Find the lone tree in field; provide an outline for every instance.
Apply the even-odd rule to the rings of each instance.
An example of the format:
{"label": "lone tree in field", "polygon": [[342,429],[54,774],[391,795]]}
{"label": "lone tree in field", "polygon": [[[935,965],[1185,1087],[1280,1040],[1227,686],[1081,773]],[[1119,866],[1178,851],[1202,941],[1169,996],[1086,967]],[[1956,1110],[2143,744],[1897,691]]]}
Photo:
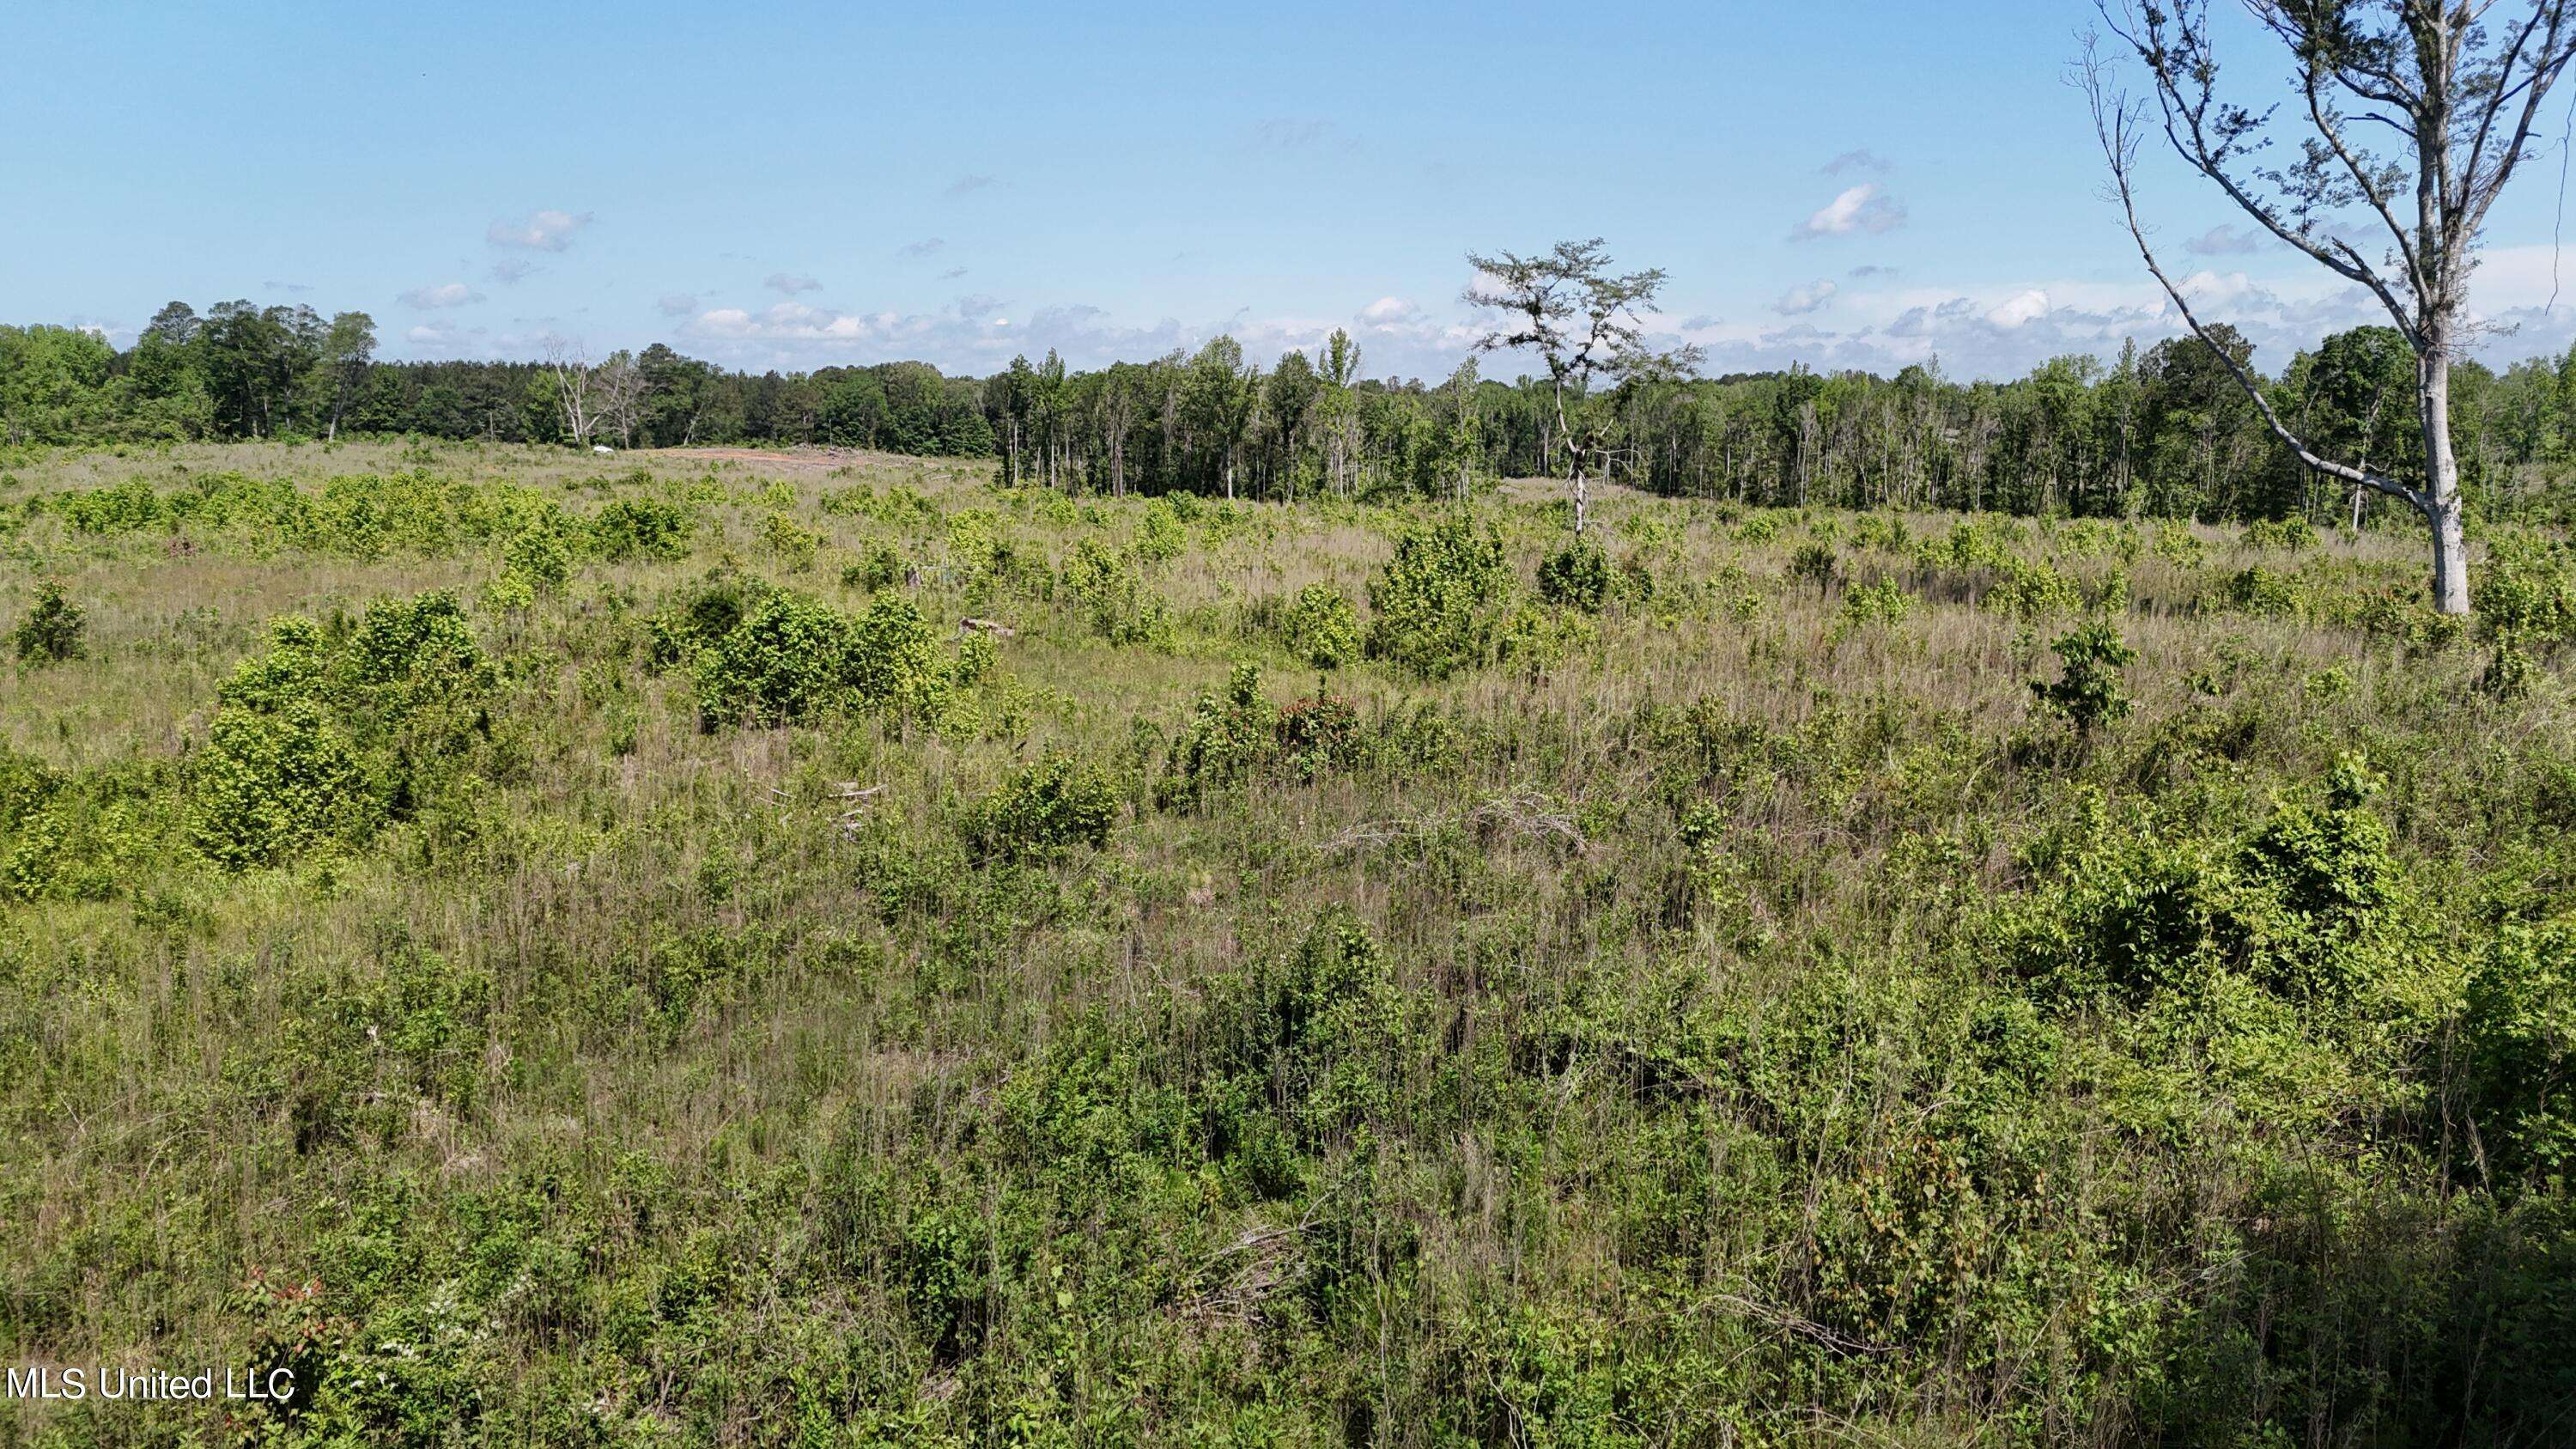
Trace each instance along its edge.
{"label": "lone tree in field", "polygon": [[[2294,124],[2275,128],[2279,103],[2253,110],[2220,97],[2207,0],[2098,2],[2106,24],[2145,64],[2153,105],[2106,89],[2106,67],[2090,40],[2078,68],[2129,231],[2149,269],[2196,335],[2208,344],[2211,333],[2155,257],[2137,211],[2133,182],[2138,144],[2147,124],[2158,124],[2176,153],[2272,235],[2378,298],[2414,354],[2416,416],[2421,438],[2420,482],[2325,456],[2286,424],[2242,360],[2211,343],[2276,435],[2316,472],[2402,499],[2426,518],[2434,540],[2434,600],[2445,614],[2467,614],[2470,603],[2459,474],[2450,431],[2450,369],[2467,332],[2467,287],[2485,218],[2525,155],[2545,95],[2576,51],[2566,0],[2245,0],[2252,16],[2288,49]],[[2376,260],[2334,223],[2361,210],[2367,231],[2385,230],[2388,246]],[[2280,130],[2296,130],[2295,158],[2265,155]]]}
{"label": "lone tree in field", "polygon": [[1477,353],[1526,348],[1537,351],[1548,369],[1555,411],[1554,443],[1565,450],[1574,503],[1574,533],[1580,539],[1588,521],[1587,479],[1608,465],[1610,454],[1601,419],[1584,405],[1595,382],[1618,383],[1632,377],[1689,372],[1700,360],[1696,346],[1659,354],[1643,347],[1641,316],[1658,310],[1655,300],[1667,277],[1660,268],[1615,275],[1602,238],[1559,243],[1548,253],[1525,257],[1507,251],[1491,256],[1467,254],[1479,277],[1463,294],[1467,305],[1519,314],[1509,327],[1490,332],[1475,345]]}

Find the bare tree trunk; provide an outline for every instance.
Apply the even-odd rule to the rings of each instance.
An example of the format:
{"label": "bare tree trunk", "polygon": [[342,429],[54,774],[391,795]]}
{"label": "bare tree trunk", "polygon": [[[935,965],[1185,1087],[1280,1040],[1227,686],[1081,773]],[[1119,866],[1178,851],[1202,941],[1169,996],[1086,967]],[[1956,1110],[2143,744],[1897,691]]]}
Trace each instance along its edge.
{"label": "bare tree trunk", "polygon": [[2434,535],[2434,596],[2437,608],[2445,614],[2466,615],[2470,610],[2467,557],[2457,462],[2450,433],[2449,404],[2449,338],[2428,332],[2428,346],[2419,360],[2420,411],[2427,476],[2423,510]]}
{"label": "bare tree trunk", "polygon": [[1561,376],[1555,382],[1554,399],[1558,434],[1568,453],[1574,512],[1574,536],[1578,543],[1583,538],[1588,522],[1588,501],[1586,483],[1582,462],[1582,450],[1567,422],[1563,399],[1564,385]]}

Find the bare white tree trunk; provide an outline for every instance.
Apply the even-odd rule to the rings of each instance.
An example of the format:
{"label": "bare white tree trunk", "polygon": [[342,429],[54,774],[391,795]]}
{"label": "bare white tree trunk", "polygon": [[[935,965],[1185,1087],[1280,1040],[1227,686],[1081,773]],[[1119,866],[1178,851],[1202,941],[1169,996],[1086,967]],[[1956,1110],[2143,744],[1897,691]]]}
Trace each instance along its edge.
{"label": "bare white tree trunk", "polygon": [[2421,505],[2434,537],[2433,591],[2436,607],[2446,614],[2464,615],[2470,611],[2468,564],[2458,466],[2450,432],[2448,343],[2446,338],[2430,346],[2419,362],[2419,408],[2428,478]]}
{"label": "bare white tree trunk", "polygon": [[554,378],[558,403],[568,435],[576,446],[585,444],[595,424],[592,408],[593,368],[578,345],[556,337],[547,343],[547,365]]}

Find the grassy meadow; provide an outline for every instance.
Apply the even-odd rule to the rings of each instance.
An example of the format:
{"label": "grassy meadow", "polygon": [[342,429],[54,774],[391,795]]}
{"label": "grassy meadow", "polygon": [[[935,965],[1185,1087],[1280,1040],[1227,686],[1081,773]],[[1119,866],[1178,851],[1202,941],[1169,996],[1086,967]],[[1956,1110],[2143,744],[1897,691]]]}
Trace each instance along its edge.
{"label": "grassy meadow", "polygon": [[1571,513],[1546,484],[1510,484],[1463,505],[1114,499],[996,488],[990,462],[350,442],[0,456],[0,898],[0,1364],[291,1367],[286,1403],[0,1402],[0,1444],[2535,1445],[2576,1441],[2576,699],[2576,565],[2561,538],[2501,529],[2484,538],[2478,625],[2430,613],[2418,533],[1746,508],[1615,493],[1593,509],[1600,549],[1565,551]]}

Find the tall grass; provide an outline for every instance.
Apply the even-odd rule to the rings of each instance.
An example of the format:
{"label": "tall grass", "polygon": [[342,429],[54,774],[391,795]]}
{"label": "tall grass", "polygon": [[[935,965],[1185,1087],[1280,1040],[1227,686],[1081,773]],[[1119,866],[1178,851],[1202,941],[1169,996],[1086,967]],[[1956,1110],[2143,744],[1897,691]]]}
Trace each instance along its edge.
{"label": "tall grass", "polygon": [[[0,678],[0,1363],[296,1369],[288,1404],[5,1403],[0,1443],[2543,1443],[2576,1431],[2566,1093],[2576,1056],[2576,733],[2565,663],[2565,545],[2520,538],[2534,599],[2510,639],[2463,632],[2421,609],[2409,539],[2268,539],[2175,524],[1757,512],[1618,496],[1599,505],[1611,579],[1543,601],[1536,573],[1564,544],[1561,502],[1517,487],[1474,505],[1505,577],[1374,589],[1431,505],[1263,507],[1005,494],[966,466],[886,458],[838,469],[357,444],[46,457],[0,482],[0,625],[56,580],[84,613],[83,650]],[[270,864],[241,869],[202,845],[217,709],[240,706],[286,615],[311,619],[326,662],[364,647],[371,610],[441,592],[458,601],[490,682],[423,704],[417,672],[325,663],[304,688],[358,765],[345,814]],[[901,702],[812,652],[792,711],[710,710],[738,600],[777,589],[827,638],[900,600],[937,633]],[[2041,704],[2068,635],[2099,621],[2137,654],[2085,686],[2120,697],[2081,733]],[[691,520],[675,558],[603,543],[616,501],[665,502]],[[1337,593],[1350,640],[1474,638],[1474,657],[1424,669],[1420,647],[1314,652]],[[1438,597],[1440,632],[1407,635],[1406,598]],[[2499,690],[2493,658],[2511,647],[2534,666]]]}

